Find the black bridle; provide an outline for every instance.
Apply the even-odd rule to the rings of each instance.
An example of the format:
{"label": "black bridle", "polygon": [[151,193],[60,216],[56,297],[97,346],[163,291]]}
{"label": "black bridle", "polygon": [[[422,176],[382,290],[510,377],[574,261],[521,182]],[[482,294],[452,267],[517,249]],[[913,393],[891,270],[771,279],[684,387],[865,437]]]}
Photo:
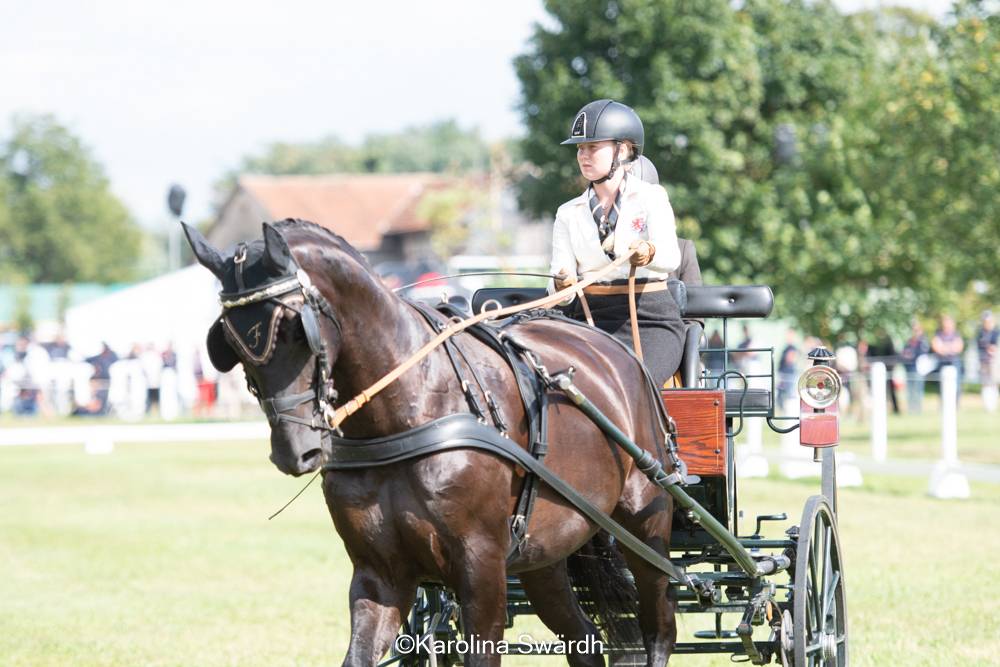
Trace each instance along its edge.
{"label": "black bridle", "polygon": [[[307,273],[300,268],[294,274],[271,283],[265,287],[230,293],[221,292],[219,296],[223,311],[262,302],[269,301],[298,314],[314,361],[314,373],[309,389],[304,392],[278,397],[264,398],[258,386],[249,373],[245,373],[248,389],[257,399],[269,422],[273,426],[283,421],[304,425],[315,430],[333,431],[327,425],[327,416],[331,414],[338,395],[330,375],[330,364],[326,341],[322,335],[319,320],[320,313],[336,327],[339,337],[343,335],[342,329],[329,304],[312,282]],[[314,402],[313,415],[309,421],[287,413],[308,402]],[[299,310],[293,305],[301,296],[302,306]]]}

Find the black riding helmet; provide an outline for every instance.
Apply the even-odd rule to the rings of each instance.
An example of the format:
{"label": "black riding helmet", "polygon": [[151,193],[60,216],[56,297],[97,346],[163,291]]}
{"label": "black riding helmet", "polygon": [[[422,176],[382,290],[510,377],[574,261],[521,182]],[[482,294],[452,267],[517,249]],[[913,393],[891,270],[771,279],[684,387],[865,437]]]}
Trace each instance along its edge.
{"label": "black riding helmet", "polygon": [[612,178],[619,165],[618,148],[622,141],[630,141],[636,148],[631,160],[637,159],[641,154],[644,141],[644,132],[642,122],[634,110],[627,106],[609,99],[601,99],[590,103],[581,108],[573,120],[569,137],[560,145],[571,145],[603,141],[616,141],[615,153],[611,168],[606,176],[594,182],[600,183]]}

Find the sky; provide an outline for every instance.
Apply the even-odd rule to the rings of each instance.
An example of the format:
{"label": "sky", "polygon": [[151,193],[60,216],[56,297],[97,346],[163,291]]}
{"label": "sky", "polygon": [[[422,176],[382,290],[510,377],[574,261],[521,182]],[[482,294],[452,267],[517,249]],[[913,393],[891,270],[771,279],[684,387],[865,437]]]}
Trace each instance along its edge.
{"label": "sky", "polygon": [[[540,0],[475,1],[459,0],[386,1],[290,0],[276,2],[216,0],[155,2],[128,0],[38,0],[4,4],[0,33],[0,141],[8,133],[14,113],[50,113],[83,140],[108,173],[114,191],[144,226],[163,229],[170,223],[165,204],[167,188],[176,181],[189,191],[184,217],[198,221],[211,215],[212,183],[250,154],[275,141],[309,141],[333,134],[354,144],[371,132],[389,132],[450,117],[492,139],[520,134],[522,128],[516,107],[520,92],[511,61],[524,50],[535,23],[547,20]],[[902,3],[941,15],[950,4],[945,0],[909,0]],[[839,0],[845,10],[889,4],[868,0]]]}

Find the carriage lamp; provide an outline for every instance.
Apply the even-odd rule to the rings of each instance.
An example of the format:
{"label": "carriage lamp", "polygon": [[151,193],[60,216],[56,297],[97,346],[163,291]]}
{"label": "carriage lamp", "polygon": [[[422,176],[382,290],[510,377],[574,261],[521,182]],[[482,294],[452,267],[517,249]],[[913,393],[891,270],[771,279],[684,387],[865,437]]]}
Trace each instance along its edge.
{"label": "carriage lamp", "polygon": [[798,383],[798,392],[801,400],[810,408],[824,410],[837,401],[841,388],[841,380],[836,371],[828,366],[813,366],[805,371],[800,377]]}
{"label": "carriage lamp", "polygon": [[798,382],[798,391],[800,399],[800,444],[804,446],[817,447],[829,447],[839,443],[839,427],[838,400],[842,385],[840,376],[831,365],[836,356],[824,347],[817,347],[810,352],[808,356],[813,362],[812,366],[802,373]]}

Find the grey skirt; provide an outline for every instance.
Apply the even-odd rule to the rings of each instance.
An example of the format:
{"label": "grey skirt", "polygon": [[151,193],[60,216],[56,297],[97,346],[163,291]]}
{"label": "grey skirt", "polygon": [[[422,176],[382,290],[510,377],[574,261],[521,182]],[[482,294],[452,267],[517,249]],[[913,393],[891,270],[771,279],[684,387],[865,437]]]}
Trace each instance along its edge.
{"label": "grey skirt", "polygon": [[[662,386],[679,369],[683,348],[685,326],[681,318],[677,303],[667,290],[635,294],[638,326],[644,361],[658,388]],[[631,349],[633,345],[627,295],[609,295],[603,296],[587,295],[586,298],[596,327],[612,335]],[[567,315],[577,320],[586,321],[582,306],[578,297],[567,308]]]}

